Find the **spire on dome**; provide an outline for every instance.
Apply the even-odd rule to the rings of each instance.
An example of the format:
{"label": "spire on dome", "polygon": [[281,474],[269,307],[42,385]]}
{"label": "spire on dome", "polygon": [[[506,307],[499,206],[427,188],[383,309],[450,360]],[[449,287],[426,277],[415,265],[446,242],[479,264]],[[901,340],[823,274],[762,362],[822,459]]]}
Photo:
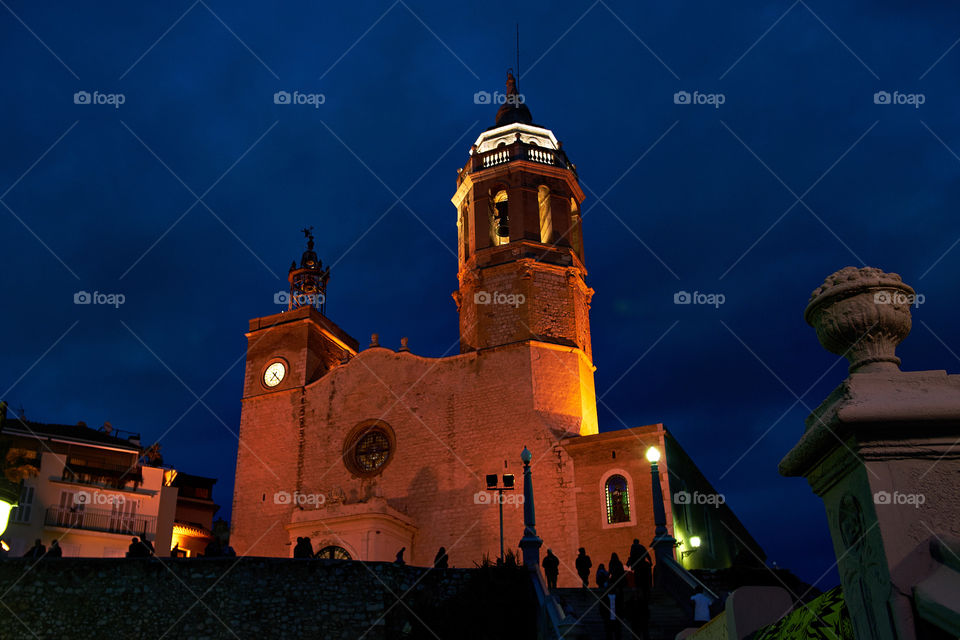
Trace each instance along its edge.
{"label": "spire on dome", "polygon": [[515,79],[512,68],[508,70],[506,82],[506,93],[505,100],[498,110],[495,123],[497,127],[515,123],[532,124],[532,116],[525,102],[524,96],[517,91],[517,80]]}

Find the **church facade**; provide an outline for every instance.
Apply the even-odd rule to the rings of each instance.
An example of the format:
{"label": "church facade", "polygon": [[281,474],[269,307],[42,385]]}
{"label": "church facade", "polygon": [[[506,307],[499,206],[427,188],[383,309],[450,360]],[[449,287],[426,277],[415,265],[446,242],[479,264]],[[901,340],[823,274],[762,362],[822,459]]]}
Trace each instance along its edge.
{"label": "church facade", "polygon": [[[616,551],[623,560],[634,537],[648,546],[654,536],[652,482],[662,484],[669,532],[678,539],[677,559],[689,568],[725,567],[741,552],[763,559],[763,551],[662,424],[599,432],[589,318],[592,289],[587,285],[580,208],[584,198],[575,169],[551,130],[534,124],[528,107],[519,100],[511,77],[494,126],[479,135],[458,175],[454,198],[458,235],[458,290],[452,294],[459,314],[460,354],[436,359],[378,345],[376,335],[365,348],[323,313],[328,275],[314,251],[312,235],[300,261],[291,265],[289,310],[250,321],[230,542],[239,554],[290,557],[298,538],[308,536],[322,557],[388,561],[403,547],[407,563],[430,566],[439,547],[446,547],[451,566],[467,567],[500,554],[500,501],[506,548],[515,550],[523,529],[521,449],[531,450],[538,534],[561,560],[561,585],[575,585],[574,558],[582,545],[593,558],[594,568]],[[655,479],[644,454],[651,445],[664,453]],[[514,490],[488,491],[488,475],[501,487],[515,477]]]}

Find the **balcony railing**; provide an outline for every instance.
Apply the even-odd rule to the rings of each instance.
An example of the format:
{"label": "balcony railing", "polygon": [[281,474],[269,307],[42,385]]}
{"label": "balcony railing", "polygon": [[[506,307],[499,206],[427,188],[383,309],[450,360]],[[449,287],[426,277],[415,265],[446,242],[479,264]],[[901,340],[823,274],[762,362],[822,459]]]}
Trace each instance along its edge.
{"label": "balcony railing", "polygon": [[91,509],[81,505],[75,508],[57,507],[51,507],[47,509],[45,521],[45,525],[94,531],[132,535],[140,535],[144,533],[152,534],[156,533],[156,517],[103,509]]}
{"label": "balcony railing", "polygon": [[573,166],[569,163],[563,151],[550,149],[518,141],[508,145],[503,145],[482,153],[475,154],[472,158],[471,171],[478,171],[517,160],[523,160],[575,170]]}
{"label": "balcony railing", "polygon": [[130,486],[134,489],[144,481],[140,465],[120,465],[104,463],[93,464],[82,462],[73,458],[68,458],[61,477],[63,481],[122,489]]}

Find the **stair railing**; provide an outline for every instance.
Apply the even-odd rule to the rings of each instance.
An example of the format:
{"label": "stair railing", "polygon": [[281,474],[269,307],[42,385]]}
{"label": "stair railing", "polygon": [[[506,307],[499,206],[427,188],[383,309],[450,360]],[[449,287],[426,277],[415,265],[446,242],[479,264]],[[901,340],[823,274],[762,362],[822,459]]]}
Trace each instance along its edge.
{"label": "stair railing", "polygon": [[569,633],[570,624],[564,620],[565,614],[554,596],[547,591],[545,581],[539,568],[530,567],[529,572],[537,602],[538,610],[538,640],[561,640]]}
{"label": "stair railing", "polygon": [[721,597],[671,557],[658,555],[655,570],[655,584],[677,601],[677,602],[691,618],[693,613],[690,598],[695,592],[698,586],[702,588],[704,593],[711,598],[711,607],[719,602]]}

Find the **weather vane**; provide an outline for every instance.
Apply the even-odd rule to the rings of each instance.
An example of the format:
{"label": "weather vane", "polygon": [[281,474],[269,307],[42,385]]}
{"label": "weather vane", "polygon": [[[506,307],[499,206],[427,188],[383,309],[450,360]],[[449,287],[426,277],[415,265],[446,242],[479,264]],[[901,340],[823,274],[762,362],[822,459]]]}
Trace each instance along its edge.
{"label": "weather vane", "polygon": [[308,249],[313,250],[314,238],[312,231],[313,231],[313,226],[309,226],[304,228],[301,230],[304,234],[308,241]]}

